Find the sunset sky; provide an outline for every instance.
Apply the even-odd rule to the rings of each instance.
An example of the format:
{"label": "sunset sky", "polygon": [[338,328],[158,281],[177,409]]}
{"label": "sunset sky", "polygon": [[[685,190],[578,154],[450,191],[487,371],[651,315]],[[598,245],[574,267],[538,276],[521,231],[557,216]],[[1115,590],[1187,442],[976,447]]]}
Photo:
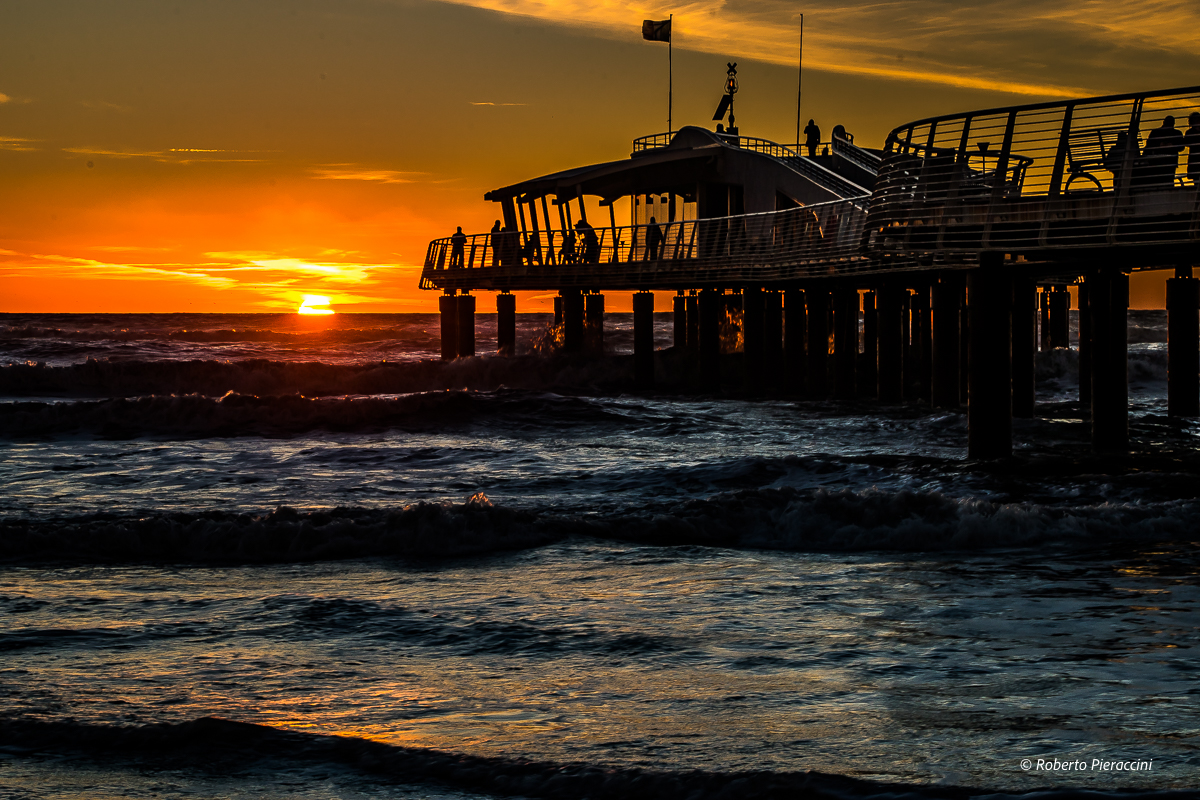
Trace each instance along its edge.
{"label": "sunset sky", "polygon": [[[482,200],[484,191],[542,173],[628,155],[631,138],[666,129],[666,45],[641,41],[640,20],[675,14],[675,124],[707,124],[722,88],[726,60],[739,63],[738,123],[744,133],[781,141],[794,140],[799,12],[805,13],[804,118],[815,117],[825,131],[842,122],[866,145],[879,145],[887,131],[908,120],[978,107],[1200,83],[1200,5],[1160,1],[1150,14],[1144,5],[1080,0],[1065,2],[783,2],[779,0],[703,0],[670,6],[608,0],[471,0],[459,3],[419,0],[0,0],[0,311],[253,311],[297,309],[304,295],[324,295],[338,311],[412,311],[436,309],[436,294],[416,289],[427,242],[462,225],[467,232],[487,230],[499,208]],[[1141,280],[1135,305],[1161,304],[1161,279]]]}

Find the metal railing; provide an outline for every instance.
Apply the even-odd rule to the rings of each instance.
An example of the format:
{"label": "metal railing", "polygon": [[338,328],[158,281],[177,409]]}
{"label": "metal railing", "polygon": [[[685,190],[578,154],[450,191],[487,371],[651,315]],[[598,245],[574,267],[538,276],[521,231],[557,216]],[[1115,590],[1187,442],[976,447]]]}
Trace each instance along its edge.
{"label": "metal railing", "polygon": [[[918,254],[994,251],[1026,253],[1105,247],[1161,245],[1180,247],[1198,242],[1200,218],[1200,115],[1192,131],[1185,134],[1189,116],[1200,113],[1200,86],[1181,89],[1016,106],[927,119],[901,126],[890,133],[870,206],[868,251],[873,254]],[[1164,121],[1173,116],[1174,132]]]}
{"label": "metal railing", "polygon": [[[713,134],[728,145],[769,156],[785,164],[795,171],[833,192],[840,197],[848,199],[867,196],[870,191],[839,175],[835,172],[802,155],[798,146],[780,144],[773,141],[755,137],[726,134]],[[667,147],[673,134],[659,133],[640,137],[633,141],[634,153]],[[869,159],[860,158],[867,166],[862,166],[873,174],[878,170],[878,164],[870,165]],[[873,155],[842,141],[843,146],[873,157]],[[822,148],[838,147],[837,143],[825,143]]]}
{"label": "metal railing", "polygon": [[670,142],[675,133],[657,133],[639,137],[633,140],[633,153],[649,150],[665,148]]}
{"label": "metal railing", "polygon": [[852,273],[868,266],[860,250],[867,208],[861,200],[841,200],[773,212],[645,225],[528,232],[502,232],[438,239],[429,244],[421,282],[422,288],[443,288],[462,285],[552,286],[571,281],[572,276],[590,285],[601,285],[606,281],[624,285],[665,284],[674,276],[696,279],[697,270],[705,272],[704,280],[740,280],[752,273],[763,281]]}

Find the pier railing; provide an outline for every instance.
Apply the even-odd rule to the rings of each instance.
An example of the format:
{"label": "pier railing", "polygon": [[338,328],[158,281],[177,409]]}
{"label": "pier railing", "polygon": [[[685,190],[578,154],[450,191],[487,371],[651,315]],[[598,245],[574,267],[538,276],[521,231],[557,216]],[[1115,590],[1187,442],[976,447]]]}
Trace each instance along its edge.
{"label": "pier railing", "polygon": [[[1146,252],[1148,244],[1179,248],[1200,241],[1200,119],[1189,134],[1189,116],[1200,113],[1200,87],[1009,107],[927,119],[905,125],[889,133],[868,219],[870,253],[919,255],[932,253],[996,251],[1030,253],[1136,245]],[[1173,131],[1165,120],[1173,117]]]}
{"label": "pier railing", "polygon": [[429,244],[421,282],[422,288],[547,288],[573,284],[599,287],[665,287],[682,280],[693,286],[752,280],[763,284],[797,278],[852,274],[870,266],[860,251],[867,208],[861,200],[841,200],[773,212],[645,225],[523,232],[505,231],[467,236],[456,243],[453,236],[436,240]]}

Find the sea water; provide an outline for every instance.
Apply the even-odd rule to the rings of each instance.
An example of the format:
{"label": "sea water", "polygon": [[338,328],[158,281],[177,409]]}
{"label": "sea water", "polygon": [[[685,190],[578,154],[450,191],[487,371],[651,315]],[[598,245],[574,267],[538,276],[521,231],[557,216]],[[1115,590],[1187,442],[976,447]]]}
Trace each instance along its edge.
{"label": "sea water", "polygon": [[[1198,423],[1165,416],[1165,314],[1131,314],[1131,456],[1095,457],[1078,407],[1074,350],[1039,353],[1039,418],[1015,423],[1015,459],[990,465],[967,460],[965,414],[861,401],[844,404],[686,392],[676,352],[659,353],[659,391],[632,391],[631,319],[609,314],[605,356],[555,353],[544,315],[520,315],[518,356],[439,362],[436,315],[338,315],[313,322],[293,315],[0,315],[0,797],[680,797],[933,795],[1054,790],[1190,790],[1200,774],[1200,616],[1197,612]],[[479,353],[494,351],[494,316],[479,314]],[[670,316],[658,317],[657,346],[670,347]]]}

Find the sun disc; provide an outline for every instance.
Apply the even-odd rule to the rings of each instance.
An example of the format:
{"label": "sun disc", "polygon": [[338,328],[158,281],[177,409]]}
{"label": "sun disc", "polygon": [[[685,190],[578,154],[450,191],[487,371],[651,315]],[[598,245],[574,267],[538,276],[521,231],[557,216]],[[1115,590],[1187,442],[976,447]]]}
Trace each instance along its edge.
{"label": "sun disc", "polygon": [[328,306],[330,302],[329,298],[324,296],[310,295],[304,295],[302,302],[297,311],[298,314],[305,315],[331,315],[335,313],[332,309],[322,306]]}

